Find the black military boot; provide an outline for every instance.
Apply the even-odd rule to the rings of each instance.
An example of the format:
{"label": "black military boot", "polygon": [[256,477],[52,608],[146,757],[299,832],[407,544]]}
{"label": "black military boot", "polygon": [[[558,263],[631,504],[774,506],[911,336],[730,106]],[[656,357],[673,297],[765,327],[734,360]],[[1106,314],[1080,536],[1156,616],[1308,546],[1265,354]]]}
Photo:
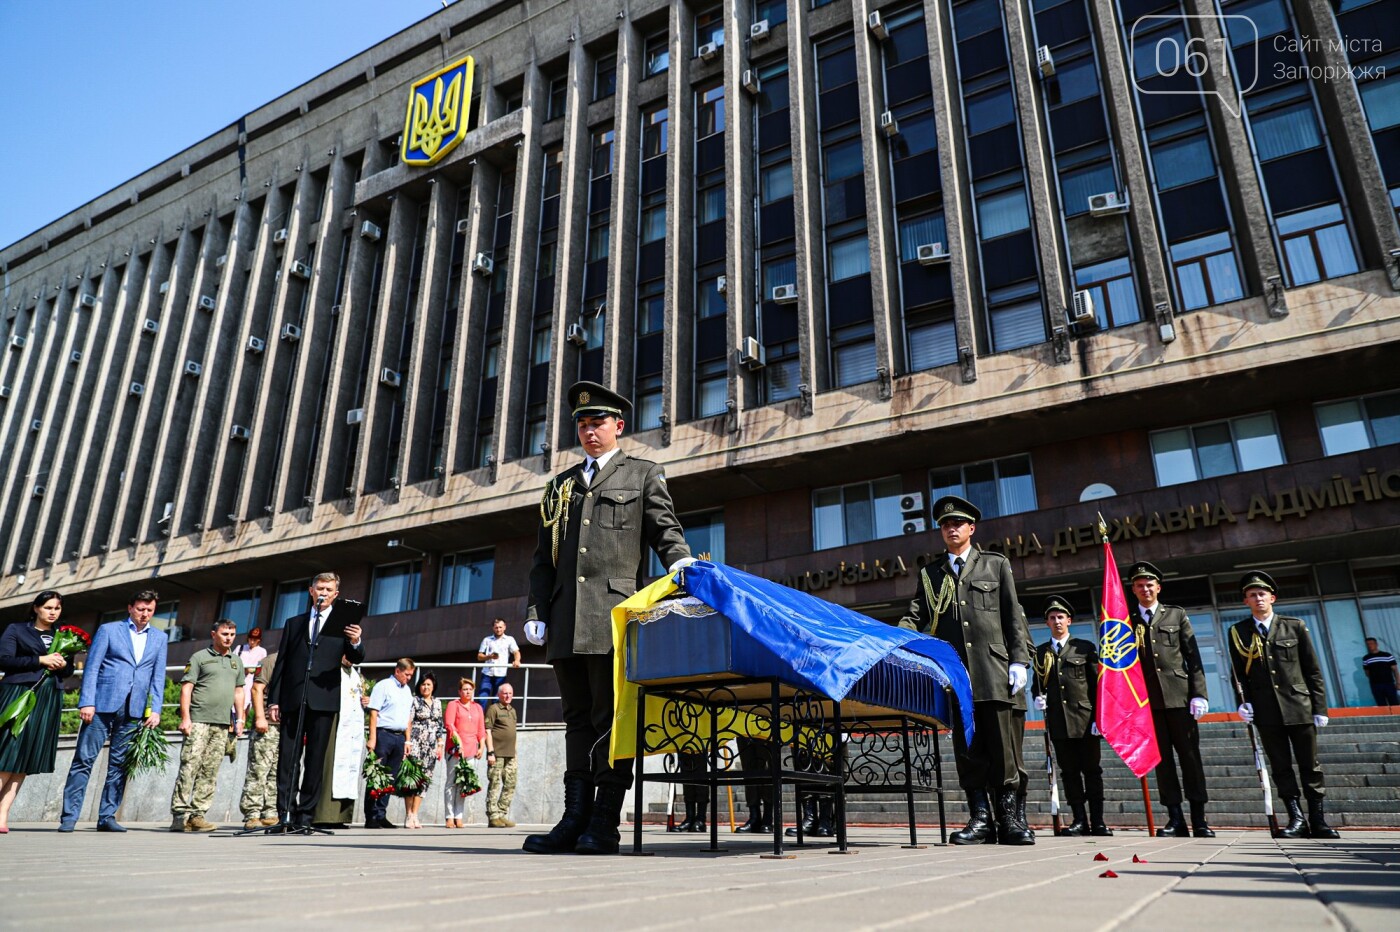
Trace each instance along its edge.
{"label": "black military boot", "polygon": [[706,820],[708,809],[708,801],[703,800],[695,804],[695,815],[692,822],[692,827],[688,830],[695,833],[703,833],[707,831],[707,825]]}
{"label": "black military boot", "polygon": [[[814,834],[818,823],[818,811],[817,802],[814,797],[809,796],[803,799],[799,821],[801,826],[801,833],[804,837]],[[784,834],[790,837],[798,835],[798,826],[794,825],[785,829]]]}
{"label": "black military boot", "polygon": [[834,799],[825,799],[820,800],[817,824],[811,834],[816,837],[835,837],[834,812]]}
{"label": "black military boot", "polygon": [[1310,837],[1317,839],[1336,839],[1340,837],[1338,831],[1326,823],[1324,802],[1323,798],[1309,799]]}
{"label": "black military boot", "polygon": [[1113,835],[1113,831],[1107,827],[1104,818],[1104,802],[1101,797],[1096,799],[1089,799],[1090,825],[1090,834],[1099,837],[1108,837]]}
{"label": "black military boot", "polygon": [[757,830],[758,831],[765,834],[771,834],[774,828],[773,823],[773,815],[770,798],[766,793],[760,801],[759,805],[760,819]]}
{"label": "black military boot", "polygon": [[982,790],[968,790],[969,821],[963,829],[953,832],[950,836],[951,843],[955,845],[966,845],[996,843],[996,830],[990,809],[988,794]]}
{"label": "black military boot", "polygon": [[1023,846],[1035,844],[1035,839],[1024,822],[1018,816],[1016,791],[1004,789],[998,793],[997,800],[998,816],[997,843],[1003,845]]}
{"label": "black military boot", "polygon": [[1023,792],[1019,792],[1017,796],[1017,800],[1016,817],[1019,824],[1030,836],[1032,840],[1035,838],[1035,831],[1029,824],[1026,812],[1027,793]]}
{"label": "black military boot", "polygon": [[1192,834],[1198,838],[1211,838],[1216,837],[1216,833],[1209,826],[1205,817],[1205,802],[1190,802],[1191,812]]}
{"label": "black military boot", "polygon": [[1285,804],[1288,812],[1289,820],[1287,826],[1279,831],[1277,837],[1286,838],[1305,838],[1309,836],[1309,827],[1307,822],[1304,818],[1301,804],[1298,798],[1285,799]]}
{"label": "black military boot", "polygon": [[586,829],[578,838],[574,851],[580,854],[617,854],[620,847],[620,836],[619,827],[626,790],[626,785],[608,783],[598,786],[590,820]]}
{"label": "black military boot", "polygon": [[548,834],[532,834],[527,837],[522,847],[526,852],[546,854],[573,853],[576,843],[588,824],[593,810],[593,784],[589,775],[566,774],[564,778],[565,801],[563,816]]}
{"label": "black military boot", "polygon": [[695,811],[695,804],[686,800],[685,804],[685,818],[674,830],[677,832],[692,832],[694,829]]}
{"label": "black military boot", "polygon": [[1167,806],[1169,817],[1168,823],[1157,829],[1156,837],[1191,837],[1182,808],[1180,804]]}
{"label": "black military boot", "polygon": [[754,833],[761,832],[762,818],[760,809],[756,803],[755,806],[749,809],[747,821],[735,828],[735,832],[746,833]]}
{"label": "black military boot", "polygon": [[1070,803],[1074,817],[1073,821],[1058,833],[1063,836],[1089,836],[1090,830],[1084,803]]}

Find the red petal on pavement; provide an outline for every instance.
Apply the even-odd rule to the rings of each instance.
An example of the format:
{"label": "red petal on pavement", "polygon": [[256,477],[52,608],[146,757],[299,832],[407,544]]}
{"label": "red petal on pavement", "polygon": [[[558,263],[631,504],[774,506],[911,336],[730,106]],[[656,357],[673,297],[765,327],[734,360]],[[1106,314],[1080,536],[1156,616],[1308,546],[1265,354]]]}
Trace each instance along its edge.
{"label": "red petal on pavement", "polygon": [[1106,855],[1100,852],[1095,855],[1093,860],[1098,861],[1108,861],[1109,859]]}
{"label": "red petal on pavement", "polygon": [[1118,876],[1113,870],[1108,870],[1097,876],[1101,878],[1117,878]]}
{"label": "red petal on pavement", "polygon": [[1134,854],[1132,859],[1132,863],[1148,863],[1147,859],[1141,859],[1138,855]]}

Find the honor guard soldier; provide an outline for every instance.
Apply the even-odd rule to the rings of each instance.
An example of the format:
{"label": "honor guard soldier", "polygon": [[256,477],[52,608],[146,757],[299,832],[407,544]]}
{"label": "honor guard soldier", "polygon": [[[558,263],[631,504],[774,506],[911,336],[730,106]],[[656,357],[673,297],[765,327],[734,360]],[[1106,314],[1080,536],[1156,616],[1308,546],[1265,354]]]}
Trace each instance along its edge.
{"label": "honor guard soldier", "polygon": [[[1198,719],[1208,711],[1206,677],[1190,620],[1182,608],[1159,603],[1162,575],[1154,565],[1143,560],[1129,567],[1129,582],[1138,602],[1136,617],[1128,619],[1135,627],[1161,760],[1155,771],[1158,793],[1169,814],[1168,823],[1157,830],[1158,837],[1215,837],[1204,816],[1208,796],[1199,747]],[[1182,810],[1183,785],[1192,811],[1190,832]],[[1177,775],[1176,758],[1181,760],[1181,779]]]}
{"label": "honor guard soldier", "polygon": [[527,836],[523,849],[535,853],[609,854],[619,851],[621,807],[632,776],[630,761],[609,762],[609,735],[613,714],[612,608],[642,587],[650,549],[673,572],[693,562],[660,465],[630,456],[617,445],[631,407],[629,400],[599,384],[579,381],[566,394],[586,458],[550,480],[540,505],[541,523],[530,577],[525,633],[531,644],[544,645],[558,682],[565,726],[564,815],[549,833]]}
{"label": "honor guard soldier", "polygon": [[[1232,626],[1229,637],[1233,672],[1245,698],[1238,711],[1244,722],[1252,722],[1267,755],[1279,793],[1284,798],[1290,818],[1287,827],[1280,832],[1281,837],[1339,838],[1338,832],[1326,823],[1324,777],[1317,758],[1317,731],[1328,724],[1328,709],[1323,674],[1306,624],[1299,618],[1277,615],[1273,611],[1277,590],[1274,580],[1265,572],[1246,573],[1241,582],[1244,603],[1249,607],[1253,616]],[[1300,804],[1299,781],[1292,768],[1295,759],[1310,812],[1305,821]]]}
{"label": "honor guard soldier", "polygon": [[954,844],[1000,843],[1018,845],[1034,844],[1034,837],[1018,811],[1018,793],[1022,760],[1020,741],[1013,715],[1016,695],[1026,688],[1030,659],[1024,613],[1020,610],[1009,561],[1001,554],[982,551],[971,544],[980,511],[969,502],[956,496],[944,496],[934,503],[933,511],[947,549],[941,556],[921,569],[918,575],[919,590],[899,624],[946,640],[957,652],[968,671],[974,698],[974,736],[970,745],[964,743],[962,728],[953,728],[959,782],[967,794],[970,813],[969,823],[950,837]]}
{"label": "honor guard soldier", "polygon": [[1045,713],[1045,726],[1054,748],[1054,757],[1059,766],[1074,819],[1060,834],[1067,836],[1109,836],[1113,834],[1104,821],[1104,786],[1100,759],[1102,743],[1096,723],[1099,656],[1094,642],[1068,636],[1074,610],[1064,597],[1053,594],[1045,602],[1044,617],[1052,636],[1050,641],[1038,647],[1034,661],[1036,706]]}

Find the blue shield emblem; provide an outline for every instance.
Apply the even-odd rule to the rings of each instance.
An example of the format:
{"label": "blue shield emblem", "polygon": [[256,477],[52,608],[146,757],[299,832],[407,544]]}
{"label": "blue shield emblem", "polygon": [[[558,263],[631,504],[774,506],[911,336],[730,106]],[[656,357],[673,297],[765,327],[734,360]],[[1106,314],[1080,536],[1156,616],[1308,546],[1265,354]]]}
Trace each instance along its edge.
{"label": "blue shield emblem", "polygon": [[460,143],[466,132],[474,75],[474,58],[467,56],[416,81],[411,87],[402,139],[401,160],[408,165],[425,166],[437,163]]}
{"label": "blue shield emblem", "polygon": [[1126,671],[1138,662],[1137,642],[1132,627],[1124,620],[1106,618],[1100,624],[1100,658],[1104,667],[1114,671]]}

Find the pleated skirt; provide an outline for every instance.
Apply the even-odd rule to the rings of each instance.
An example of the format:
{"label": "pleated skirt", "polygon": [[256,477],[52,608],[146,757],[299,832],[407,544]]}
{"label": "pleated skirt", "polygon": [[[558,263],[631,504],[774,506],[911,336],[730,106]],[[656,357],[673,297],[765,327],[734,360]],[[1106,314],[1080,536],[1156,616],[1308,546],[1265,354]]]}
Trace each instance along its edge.
{"label": "pleated skirt", "polygon": [[[62,691],[57,680],[47,676],[37,687],[37,701],[21,734],[16,737],[12,735],[9,726],[0,727],[0,772],[37,774],[54,772],[62,701]],[[0,685],[0,711],[29,690],[33,684]]]}

